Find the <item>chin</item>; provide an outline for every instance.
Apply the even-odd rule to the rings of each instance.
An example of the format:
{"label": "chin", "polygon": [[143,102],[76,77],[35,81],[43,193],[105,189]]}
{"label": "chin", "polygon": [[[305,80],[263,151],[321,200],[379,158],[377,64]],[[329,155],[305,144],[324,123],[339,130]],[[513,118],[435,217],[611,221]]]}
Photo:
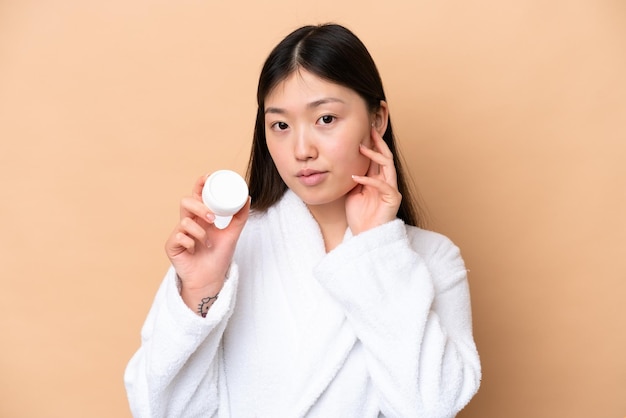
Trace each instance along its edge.
{"label": "chin", "polygon": [[320,206],[335,203],[339,201],[343,202],[346,196],[357,184],[345,188],[341,191],[326,191],[322,189],[309,189],[293,188],[292,191],[308,206]]}

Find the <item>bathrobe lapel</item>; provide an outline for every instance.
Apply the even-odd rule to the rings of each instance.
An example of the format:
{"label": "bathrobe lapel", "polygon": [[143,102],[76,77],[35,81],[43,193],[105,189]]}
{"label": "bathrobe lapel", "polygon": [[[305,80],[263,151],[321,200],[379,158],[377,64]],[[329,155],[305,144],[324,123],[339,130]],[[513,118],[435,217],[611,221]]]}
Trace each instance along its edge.
{"label": "bathrobe lapel", "polygon": [[294,365],[290,406],[287,412],[290,416],[303,416],[327,387],[343,364],[356,341],[356,337],[346,320],[344,312],[317,281],[313,275],[314,268],[326,255],[322,235],[318,225],[303,202],[292,191],[287,191],[284,197],[275,207],[268,211],[268,225],[275,251],[276,261],[280,274],[281,284],[288,299],[289,313],[295,324],[295,342]]}

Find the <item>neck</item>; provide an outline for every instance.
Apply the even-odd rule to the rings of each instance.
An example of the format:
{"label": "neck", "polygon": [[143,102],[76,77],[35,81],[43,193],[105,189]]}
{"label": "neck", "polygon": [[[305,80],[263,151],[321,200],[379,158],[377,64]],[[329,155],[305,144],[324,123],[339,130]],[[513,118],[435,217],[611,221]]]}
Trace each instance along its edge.
{"label": "neck", "polygon": [[326,252],[330,251],[340,244],[343,240],[347,226],[348,226],[345,210],[345,199],[341,199],[324,205],[307,205],[309,210],[319,225],[324,240]]}

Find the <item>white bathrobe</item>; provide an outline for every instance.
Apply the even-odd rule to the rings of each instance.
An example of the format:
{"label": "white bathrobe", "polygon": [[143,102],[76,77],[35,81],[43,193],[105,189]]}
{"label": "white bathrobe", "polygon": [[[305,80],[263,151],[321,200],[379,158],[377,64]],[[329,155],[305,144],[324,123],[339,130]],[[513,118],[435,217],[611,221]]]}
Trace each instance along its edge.
{"label": "white bathrobe", "polygon": [[343,243],[327,254],[319,227],[303,202],[289,190],[282,200],[264,214],[252,214],[242,233],[230,271],[220,295],[204,319],[187,308],[180,296],[173,268],[166,274],[142,330],[142,344],[127,366],[124,381],[134,417],[232,417],[236,418],[355,417],[452,417],[467,404],[478,389],[481,375],[480,364],[472,334],[470,300],[465,266],[457,247],[442,235],[405,225],[400,219],[354,236],[347,229]]}

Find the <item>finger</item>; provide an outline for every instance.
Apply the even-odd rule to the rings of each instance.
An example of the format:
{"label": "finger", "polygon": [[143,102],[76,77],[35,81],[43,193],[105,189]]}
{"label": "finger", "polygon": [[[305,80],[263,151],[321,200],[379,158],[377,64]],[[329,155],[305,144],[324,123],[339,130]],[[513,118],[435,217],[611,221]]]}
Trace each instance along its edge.
{"label": "finger", "polygon": [[203,202],[196,199],[192,197],[186,197],[181,200],[180,211],[180,219],[189,218],[201,219],[205,222],[209,223],[213,223],[215,219],[215,216],[210,210]]}
{"label": "finger", "polygon": [[166,252],[169,257],[175,257],[180,254],[186,251],[190,253],[190,254],[194,254],[195,250],[195,240],[181,232],[174,232],[170,238],[166,242],[165,248]]}
{"label": "finger", "polygon": [[389,193],[396,189],[394,188],[382,179],[367,176],[363,176],[353,175],[352,177],[354,181],[363,186],[367,186],[372,187],[383,193]]}
{"label": "finger", "polygon": [[[360,149],[361,153],[370,159],[374,163],[378,165],[383,167],[391,165],[392,166],[394,165],[393,158],[387,157],[380,153],[368,148],[361,144]],[[376,174],[380,171],[380,167],[375,167],[378,169],[373,173]]]}
{"label": "finger", "polygon": [[390,203],[394,204],[400,201],[402,197],[400,193],[397,188],[381,179],[377,178],[370,177],[364,176],[359,176],[353,175],[352,177],[354,181],[363,186],[371,187],[375,189],[383,196],[383,200],[385,200]]}
{"label": "finger", "polygon": [[370,176],[375,176],[379,174],[380,170],[379,164],[372,160],[371,156],[373,151],[365,146],[365,145],[361,143],[360,146],[359,151],[370,160],[370,163],[368,167],[367,171],[365,175]]}
{"label": "finger", "polygon": [[192,238],[200,242],[206,242],[207,233],[204,227],[203,227],[195,221],[190,218],[183,218],[180,223],[179,227],[179,231]]}
{"label": "finger", "polygon": [[248,196],[247,200],[243,207],[232,217],[241,220],[245,220],[248,218],[251,204],[251,198],[252,197]]}
{"label": "finger", "polygon": [[[376,171],[368,170],[368,176],[378,175],[382,172],[383,176],[392,186],[397,187],[397,175],[394,162],[393,155],[382,138],[376,133],[379,139],[380,144],[374,144],[379,150],[382,146],[384,154],[361,145],[360,149],[363,154],[372,160],[372,162],[377,164]],[[370,164],[371,169],[373,164]]]}
{"label": "finger", "polygon": [[236,229],[237,236],[247,221],[249,215],[251,203],[251,199],[249,196],[246,204],[234,215],[229,226],[231,225]]}
{"label": "finger", "polygon": [[380,173],[380,165],[374,161],[370,159],[370,164],[366,175],[371,177],[376,176],[378,176]]}
{"label": "finger", "polygon": [[393,154],[389,148],[387,144],[382,137],[374,127],[372,127],[372,131],[371,136],[373,140],[375,146],[381,154],[389,158],[393,159]]}

